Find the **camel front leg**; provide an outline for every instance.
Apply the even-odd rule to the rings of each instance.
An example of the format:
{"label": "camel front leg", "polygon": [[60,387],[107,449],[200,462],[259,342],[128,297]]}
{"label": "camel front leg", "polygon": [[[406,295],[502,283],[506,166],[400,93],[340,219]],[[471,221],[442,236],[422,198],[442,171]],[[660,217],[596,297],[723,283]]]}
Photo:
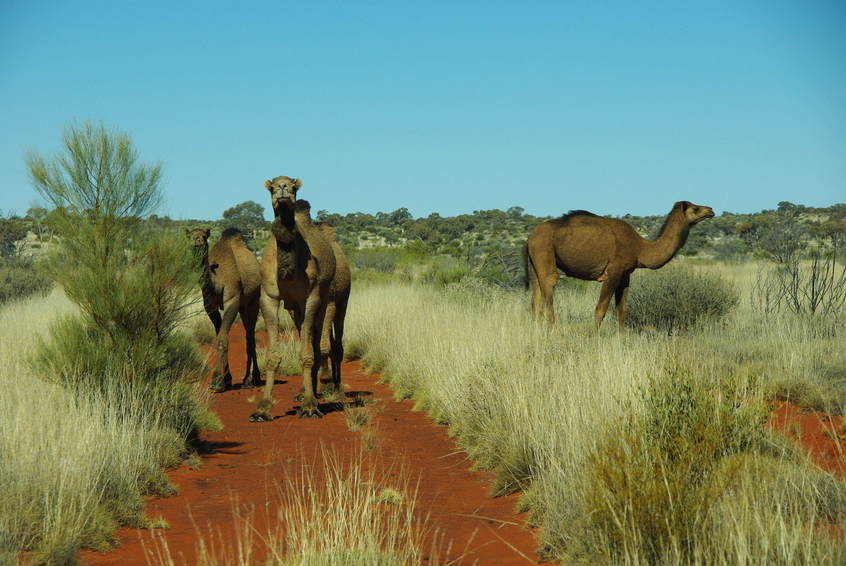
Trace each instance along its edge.
{"label": "camel front leg", "polygon": [[320,337],[319,348],[321,358],[319,367],[318,378],[323,391],[334,388],[334,381],[330,367],[331,341],[331,336],[332,324],[335,317],[336,306],[333,300],[325,309],[325,314],[322,319],[323,321]]}
{"label": "camel front leg", "polygon": [[600,296],[595,311],[595,327],[598,332],[607,311],[612,296],[617,286],[618,278],[610,278],[603,282],[600,292]]}
{"label": "camel front leg", "polygon": [[223,392],[230,388],[232,383],[232,377],[229,369],[228,356],[228,349],[229,331],[239,311],[240,299],[237,295],[225,301],[220,328],[217,334],[215,342],[215,347],[217,355],[217,361],[215,370],[211,382],[210,389],[215,392]]}
{"label": "camel front leg", "polygon": [[625,322],[627,315],[627,299],[630,280],[630,274],[625,274],[620,280],[615,290],[616,317],[618,322],[619,329],[624,330]]}
{"label": "camel front leg", "polygon": [[315,351],[319,354],[319,333],[323,327],[321,318],[324,314],[325,308],[321,308],[321,299],[319,287],[315,285],[306,302],[302,326],[299,330],[300,338],[300,361],[303,379],[303,389],[301,406],[298,412],[300,418],[320,418],[324,415],[319,411],[315,394],[317,377],[315,365]]}
{"label": "camel front leg", "polygon": [[270,410],[272,406],[272,391],[278,371],[280,360],[277,343],[279,331],[278,314],[280,301],[267,294],[262,287],[260,298],[260,307],[265,322],[268,339],[266,350],[264,374],[265,382],[262,397],[255,412],[250,415],[249,420],[253,422],[259,422],[272,421]]}

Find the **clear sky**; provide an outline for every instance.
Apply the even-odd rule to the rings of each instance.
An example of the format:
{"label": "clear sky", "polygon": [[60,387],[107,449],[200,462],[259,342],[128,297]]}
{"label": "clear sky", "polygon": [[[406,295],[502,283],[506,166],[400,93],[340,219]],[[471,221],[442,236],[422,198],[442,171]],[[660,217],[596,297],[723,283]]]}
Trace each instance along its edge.
{"label": "clear sky", "polygon": [[549,215],[577,208],[604,214],[658,214],[683,199],[739,213],[774,208],[781,199],[818,207],[846,201],[846,3],[841,0],[661,2],[267,2],[81,2],[0,0],[0,210],[23,213],[36,198],[23,161],[27,148],[53,155],[68,122],[94,120],[130,133],[144,160],[164,162],[166,204],[162,212],[177,218],[219,218],[224,209],[248,199],[270,206],[262,180],[281,174],[304,179],[300,196],[311,201],[314,210],[377,212],[406,207],[416,216],[519,206],[534,214]]}

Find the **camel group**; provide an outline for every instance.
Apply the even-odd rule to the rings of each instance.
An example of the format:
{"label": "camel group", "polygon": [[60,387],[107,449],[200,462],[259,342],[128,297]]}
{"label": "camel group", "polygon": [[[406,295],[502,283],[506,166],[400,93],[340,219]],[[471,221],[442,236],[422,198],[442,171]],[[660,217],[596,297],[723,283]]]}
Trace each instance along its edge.
{"label": "camel group", "polygon": [[228,334],[236,315],[240,313],[246,332],[247,368],[242,387],[258,386],[260,373],[257,362],[255,342],[255,326],[260,308],[265,321],[268,337],[265,371],[265,388],[257,409],[250,417],[251,421],[271,421],[272,389],[279,370],[279,309],[282,305],[294,322],[299,342],[299,359],[303,375],[303,389],[299,415],[306,418],[322,418],[317,402],[318,381],[324,390],[340,390],[344,322],[351,285],[350,267],[329,225],[312,222],[309,202],[296,198],[302,184],[299,179],[279,176],[265,182],[274,212],[272,228],[260,265],[254,254],[246,246],[236,229],[225,230],[216,244],[208,250],[209,230],[189,230],[188,234],[202,268],[201,285],[205,310],[215,328],[216,336],[214,341],[217,358],[211,384],[212,391],[221,392],[233,386],[228,364]]}
{"label": "camel group", "polygon": [[[299,416],[309,418],[321,418],[317,402],[317,389],[340,391],[344,324],[351,283],[350,267],[329,225],[312,222],[309,202],[297,198],[302,181],[281,175],[265,182],[275,214],[260,266],[235,229],[225,230],[216,244],[208,250],[209,230],[188,230],[202,269],[201,285],[205,309],[215,328],[217,360],[210,388],[218,393],[233,386],[228,364],[228,332],[239,312],[246,330],[247,368],[242,387],[258,386],[260,375],[256,353],[255,329],[259,308],[264,318],[268,335],[264,392],[250,421],[271,421],[272,389],[279,370],[279,311],[281,306],[290,314],[297,331],[303,383]],[[579,210],[539,224],[529,236],[523,250],[526,283],[531,289],[532,310],[536,318],[554,322],[553,291],[562,270],[566,276],[603,283],[595,312],[595,325],[598,330],[614,295],[618,325],[623,328],[626,317],[626,301],[631,273],[638,268],[658,269],[670,261],[684,244],[692,226],[715,215],[712,208],[681,200],[674,205],[655,240],[646,240],[625,222]]]}

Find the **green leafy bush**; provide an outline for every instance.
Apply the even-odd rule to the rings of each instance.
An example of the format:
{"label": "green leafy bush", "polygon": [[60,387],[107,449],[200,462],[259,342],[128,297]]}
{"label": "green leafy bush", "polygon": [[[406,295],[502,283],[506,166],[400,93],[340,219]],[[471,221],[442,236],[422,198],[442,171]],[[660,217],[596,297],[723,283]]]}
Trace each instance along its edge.
{"label": "green leafy bush", "polygon": [[8,301],[29,296],[37,293],[44,294],[48,293],[54,284],[51,279],[45,275],[31,267],[25,266],[5,266],[0,268],[0,305]]}
{"label": "green leafy bush", "polygon": [[[841,517],[846,509],[846,487],[828,474],[810,471],[793,448],[766,432],[767,406],[748,398],[750,392],[716,388],[685,372],[670,372],[651,381],[644,392],[645,409],[607,432],[589,458],[584,480],[582,507],[557,541],[550,535],[547,552],[568,557],[574,563],[625,563],[635,555],[639,564],[697,563],[701,556],[711,534],[743,507],[759,521],[769,516],[801,523],[811,517]],[[800,491],[801,495],[788,498],[783,494]]]}
{"label": "green leafy bush", "polygon": [[703,322],[719,321],[729,314],[739,303],[739,295],[729,283],[717,276],[698,273],[679,267],[670,267],[658,271],[638,274],[633,277],[629,293],[628,324],[635,328],[653,328],[671,334],[687,330]]}

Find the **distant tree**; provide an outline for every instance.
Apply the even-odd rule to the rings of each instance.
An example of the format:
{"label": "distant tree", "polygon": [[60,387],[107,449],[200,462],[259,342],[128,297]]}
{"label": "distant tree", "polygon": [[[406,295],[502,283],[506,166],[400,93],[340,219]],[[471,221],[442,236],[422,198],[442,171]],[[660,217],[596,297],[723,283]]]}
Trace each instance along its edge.
{"label": "distant tree", "polygon": [[239,228],[244,232],[251,232],[265,228],[267,223],[264,217],[264,207],[258,203],[251,201],[246,201],[228,209],[223,212],[224,228],[229,227]]}
{"label": "distant tree", "polygon": [[5,217],[0,214],[0,259],[6,262],[13,261],[17,256],[17,249],[16,242],[25,238],[27,233],[26,226],[24,220],[16,216],[10,215]]}
{"label": "distant tree", "polygon": [[35,232],[39,235],[39,240],[43,239],[44,234],[47,230],[47,219],[49,211],[45,207],[33,206],[27,210],[27,217],[31,223]]}

